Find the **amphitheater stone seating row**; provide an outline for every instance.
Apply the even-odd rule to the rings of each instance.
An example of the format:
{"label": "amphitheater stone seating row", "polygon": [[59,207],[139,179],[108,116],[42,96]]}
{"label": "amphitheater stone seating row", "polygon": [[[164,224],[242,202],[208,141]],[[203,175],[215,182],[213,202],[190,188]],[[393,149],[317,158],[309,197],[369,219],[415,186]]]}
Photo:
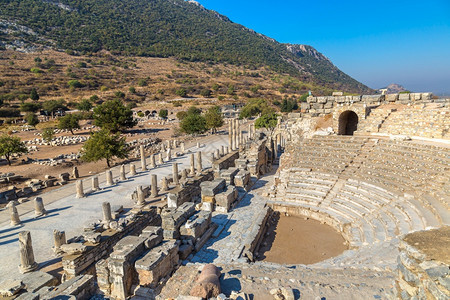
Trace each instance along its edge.
{"label": "amphitheater stone seating row", "polygon": [[[450,184],[450,149],[406,141],[370,140],[360,137],[348,137],[340,136],[322,137],[302,141],[296,150],[284,154],[282,158],[274,203],[294,208],[300,214],[323,221],[341,231],[361,261],[372,256],[377,258],[382,252],[391,253],[396,251],[397,237],[410,232],[450,224],[450,214],[448,188]],[[344,255],[336,259],[344,266],[355,262],[355,255],[351,258]],[[385,260],[385,265],[393,265],[395,261]]]}

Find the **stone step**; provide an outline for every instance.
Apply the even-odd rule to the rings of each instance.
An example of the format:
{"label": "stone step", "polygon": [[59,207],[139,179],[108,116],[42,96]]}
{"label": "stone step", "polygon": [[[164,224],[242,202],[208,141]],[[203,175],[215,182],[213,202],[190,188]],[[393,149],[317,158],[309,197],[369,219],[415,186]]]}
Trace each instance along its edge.
{"label": "stone step", "polygon": [[433,207],[437,217],[438,217],[441,223],[445,225],[450,225],[450,212],[446,206],[441,202],[437,199],[429,195],[422,195],[422,201],[426,201],[427,204],[428,202],[430,206]]}

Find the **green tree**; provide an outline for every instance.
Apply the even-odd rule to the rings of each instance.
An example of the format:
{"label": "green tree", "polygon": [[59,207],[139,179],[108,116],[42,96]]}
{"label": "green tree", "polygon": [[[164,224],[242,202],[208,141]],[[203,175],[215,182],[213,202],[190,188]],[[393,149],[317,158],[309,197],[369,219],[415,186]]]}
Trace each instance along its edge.
{"label": "green tree", "polygon": [[14,154],[26,153],[29,151],[23,142],[22,143],[19,137],[14,137],[6,135],[2,135],[4,136],[0,136],[0,156],[4,156],[8,162],[9,167],[11,164],[11,156]]}
{"label": "green tree", "polygon": [[167,118],[168,114],[168,110],[166,109],[161,109],[158,114],[159,116],[160,117],[164,119]]}
{"label": "green tree", "polygon": [[201,114],[201,110],[195,106],[192,106],[188,109],[187,114],[190,115],[199,115]]}
{"label": "green tree", "polygon": [[213,133],[216,133],[218,128],[222,126],[224,122],[223,120],[223,116],[222,114],[219,106],[216,106],[209,108],[207,112],[205,113],[206,125],[208,129],[212,129]]}
{"label": "green tree", "polygon": [[34,88],[33,87],[30,94],[30,98],[35,101],[39,100],[40,96],[39,98],[39,94],[38,94],[36,89]]}
{"label": "green tree", "polygon": [[239,116],[240,119],[252,117],[257,115],[261,113],[264,114],[270,112],[271,110],[268,105],[266,100],[262,99],[250,99],[249,101],[242,109]]}
{"label": "green tree", "polygon": [[42,108],[53,116],[55,112],[61,109],[62,110],[67,110],[67,108],[63,99],[58,99],[60,100],[53,100],[45,101],[42,106]]}
{"label": "green tree", "polygon": [[176,116],[180,121],[182,120],[188,115],[186,111],[180,111],[178,112],[177,112]]}
{"label": "green tree", "polygon": [[286,98],[284,98],[282,103],[281,106],[281,111],[284,112],[291,112],[294,110],[298,109],[298,105],[295,99],[294,100],[290,100]]}
{"label": "green tree", "polygon": [[125,141],[125,137],[121,137],[119,133],[113,134],[108,129],[103,129],[92,134],[90,138],[85,143],[81,151],[82,153],[82,160],[89,162],[105,159],[107,164],[108,168],[111,167],[111,163],[114,157],[118,158],[123,159],[127,158],[130,151],[129,146],[128,148]]}
{"label": "green tree", "polygon": [[265,128],[272,132],[273,130],[277,125],[278,120],[277,118],[277,114],[276,114],[272,112],[271,113],[267,113],[260,116],[255,122],[255,128],[259,129],[260,128]]}
{"label": "green tree", "polygon": [[109,130],[114,133],[121,131],[127,128],[130,128],[136,125],[136,122],[133,118],[133,113],[130,108],[126,107],[118,98],[113,100],[107,101],[102,104],[95,107],[94,110],[94,124],[104,129]]}
{"label": "green tree", "polygon": [[309,95],[309,93],[306,93],[302,95],[299,100],[301,102],[307,102],[307,99]]}
{"label": "green tree", "polygon": [[131,86],[130,88],[129,86],[129,92],[133,94],[137,93],[136,92],[136,91],[135,87]]}
{"label": "green tree", "polygon": [[200,93],[200,95],[206,98],[212,97],[211,96],[212,93],[211,90],[207,89],[202,89]]}
{"label": "green tree", "polygon": [[42,137],[45,142],[51,142],[55,135],[54,128],[48,127],[49,128],[44,128],[42,133]]}
{"label": "green tree", "polygon": [[20,111],[25,112],[36,112],[41,108],[41,104],[37,103],[24,103],[20,105]]}
{"label": "green tree", "polygon": [[26,114],[25,117],[26,122],[30,125],[33,126],[37,125],[39,122],[39,120],[35,113],[30,112]]}
{"label": "green tree", "polygon": [[202,115],[198,114],[187,114],[187,115],[180,123],[180,127],[182,131],[188,134],[192,134],[201,133],[205,132],[207,130],[206,121],[205,119]]}
{"label": "green tree", "polygon": [[76,105],[77,109],[81,111],[90,111],[91,107],[92,109],[92,104],[90,100],[86,99],[81,99],[83,100]]}
{"label": "green tree", "polygon": [[72,80],[68,81],[68,84],[70,88],[81,88],[85,85],[84,84],[77,80]]}
{"label": "green tree", "polygon": [[79,121],[78,117],[74,114],[67,114],[59,119],[58,129],[65,129],[70,130],[71,133],[74,134],[73,129],[78,129],[80,128]]}

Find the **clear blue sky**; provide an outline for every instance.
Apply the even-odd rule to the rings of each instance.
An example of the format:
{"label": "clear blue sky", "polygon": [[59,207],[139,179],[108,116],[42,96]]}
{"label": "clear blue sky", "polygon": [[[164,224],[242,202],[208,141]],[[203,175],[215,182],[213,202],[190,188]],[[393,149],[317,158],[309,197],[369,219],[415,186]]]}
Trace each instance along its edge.
{"label": "clear blue sky", "polygon": [[357,1],[283,0],[279,1],[255,0],[197,0],[204,6],[227,16],[233,21],[284,43],[305,44],[311,45],[328,57],[337,67],[356,79],[372,88],[380,88],[392,83],[398,83],[413,91],[430,91],[450,94],[450,0],[406,1],[400,0],[382,1]]}

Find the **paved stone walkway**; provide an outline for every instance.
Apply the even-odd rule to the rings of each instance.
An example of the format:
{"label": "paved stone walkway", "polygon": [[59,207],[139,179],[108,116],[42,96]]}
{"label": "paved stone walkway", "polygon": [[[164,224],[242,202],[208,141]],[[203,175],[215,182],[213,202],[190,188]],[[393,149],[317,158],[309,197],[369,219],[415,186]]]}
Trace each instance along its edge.
{"label": "paved stone walkway", "polygon": [[213,213],[212,221],[219,225],[219,231],[223,228],[219,236],[215,238],[211,238],[199,252],[197,252],[191,262],[194,263],[215,263],[215,264],[236,262],[246,262],[246,259],[239,259],[243,246],[245,240],[250,232],[250,228],[256,215],[262,211],[267,201],[267,199],[259,195],[257,191],[265,186],[267,182],[263,179],[256,182],[251,192],[247,193],[237,206],[229,214],[219,213]]}
{"label": "paved stone walkway", "polygon": [[[158,174],[158,186],[162,177],[171,174],[172,167],[170,162],[151,170],[144,172],[140,172],[140,163],[136,162],[138,174],[125,181],[97,192],[89,194],[84,198],[78,200],[75,196],[75,184],[71,183],[61,188],[42,195],[48,216],[35,219],[32,201],[19,205],[18,209],[22,223],[20,227],[10,227],[9,211],[0,211],[0,268],[1,274],[7,274],[9,278],[21,278],[18,268],[19,258],[18,233],[26,229],[31,232],[35,258],[41,267],[53,262],[55,257],[51,249],[53,245],[53,229],[65,231],[67,239],[82,233],[83,225],[94,220],[100,220],[102,216],[102,202],[107,201],[113,205],[121,205],[125,208],[130,208],[134,205],[130,195],[138,185],[150,185],[152,174]],[[210,153],[215,149],[228,144],[228,139],[226,135],[216,135],[203,138],[200,142],[206,146],[199,148],[195,147],[185,149],[193,152],[202,151],[203,168],[211,166]],[[178,169],[188,168],[190,164],[189,154],[172,160],[181,164]],[[83,180],[85,192],[91,185],[90,178]],[[118,166],[112,170],[116,180],[118,179]],[[100,178],[100,187],[104,187],[104,173]],[[0,282],[5,278],[1,275]]]}

